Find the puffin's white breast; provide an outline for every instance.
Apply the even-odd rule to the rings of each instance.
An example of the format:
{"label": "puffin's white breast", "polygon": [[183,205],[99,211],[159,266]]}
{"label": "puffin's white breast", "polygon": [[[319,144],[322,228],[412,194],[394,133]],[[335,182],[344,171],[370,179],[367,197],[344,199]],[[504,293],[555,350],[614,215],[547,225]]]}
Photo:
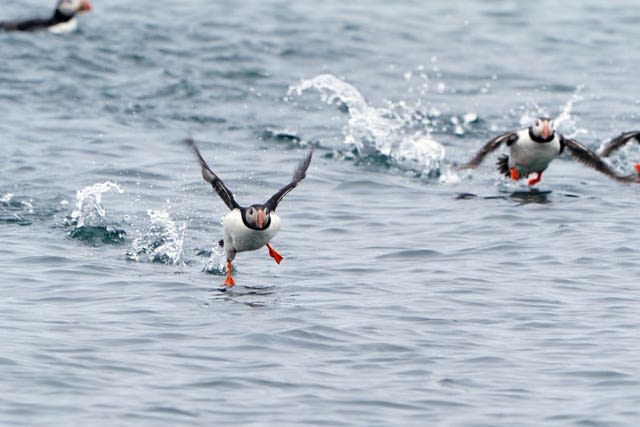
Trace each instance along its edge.
{"label": "puffin's white breast", "polygon": [[537,171],[544,171],[550,163],[558,154],[560,150],[560,137],[557,132],[553,139],[546,143],[539,143],[534,141],[530,138],[528,129],[518,130],[518,140],[510,146],[509,167],[512,168],[517,166],[521,173],[526,174]]}
{"label": "puffin's white breast", "polygon": [[57,24],[50,27],[48,29],[49,32],[57,34],[67,33],[75,31],[77,28],[77,21],[76,17],[74,17],[68,21]]}
{"label": "puffin's white breast", "polygon": [[223,218],[223,228],[225,249],[229,250],[233,248],[238,252],[256,250],[261,248],[267,244],[275,235],[279,231],[281,223],[280,219],[275,212],[270,213],[271,222],[268,228],[264,230],[254,230],[246,226],[242,220],[240,209],[234,209]]}

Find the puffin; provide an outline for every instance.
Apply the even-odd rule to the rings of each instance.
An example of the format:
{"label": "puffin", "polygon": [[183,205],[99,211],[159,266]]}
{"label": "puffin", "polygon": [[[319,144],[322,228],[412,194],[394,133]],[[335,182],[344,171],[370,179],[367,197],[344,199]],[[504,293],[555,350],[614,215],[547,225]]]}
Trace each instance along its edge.
{"label": "puffin", "polygon": [[566,148],[573,159],[602,173],[619,182],[627,183],[639,181],[638,174],[626,175],[620,175],[612,169],[594,152],[582,144],[573,139],[566,137],[554,129],[554,122],[549,118],[542,117],[536,119],[530,127],[504,133],[488,141],[472,159],[462,165],[457,169],[471,169],[477,167],[485,157],[505,143],[509,149],[509,155],[501,156],[497,162],[500,173],[514,180],[526,178],[531,174],[536,174],[526,182],[531,186],[540,182],[543,173],[555,157],[563,152]]}
{"label": "puffin", "polygon": [[[609,157],[612,152],[619,149],[625,145],[629,140],[636,139],[640,144],[640,130],[625,132],[610,140],[600,153],[601,157]],[[640,172],[640,163],[636,163],[634,167],[639,174]]]}
{"label": "puffin", "polygon": [[0,22],[0,29],[8,31],[26,31],[47,30],[53,33],[64,33],[74,31],[77,27],[76,13],[87,12],[91,10],[91,5],[88,0],[60,0],[57,5],[53,15],[49,18],[45,19],[38,18],[19,21]]}
{"label": "puffin", "polygon": [[280,229],[281,225],[280,217],[275,212],[279,204],[287,194],[295,188],[305,177],[312,158],[313,148],[310,148],[307,155],[299,164],[295,170],[291,182],[279,190],[264,203],[258,203],[244,207],[237,203],[232,193],[217,175],[210,168],[202,156],[193,139],[189,138],[184,141],[195,155],[200,165],[202,177],[210,184],[231,211],[223,217],[223,239],[218,243],[224,247],[226,253],[227,269],[226,278],[224,284],[232,288],[235,284],[232,274],[232,262],[238,252],[251,251],[266,247],[270,256],[279,264],[283,258],[273,247],[270,242]]}

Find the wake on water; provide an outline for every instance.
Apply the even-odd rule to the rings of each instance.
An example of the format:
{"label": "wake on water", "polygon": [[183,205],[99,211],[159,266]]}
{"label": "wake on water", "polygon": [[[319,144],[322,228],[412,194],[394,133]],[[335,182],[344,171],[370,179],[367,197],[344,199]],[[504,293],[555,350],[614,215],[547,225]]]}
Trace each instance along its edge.
{"label": "wake on water", "polygon": [[[439,177],[440,183],[456,183],[469,176],[471,172],[459,175],[452,166],[465,159],[447,160],[444,146],[434,139],[433,132],[445,129],[457,136],[463,136],[473,124],[479,122],[479,116],[472,112],[442,118],[441,113],[433,108],[426,112],[422,106],[411,108],[403,102],[393,103],[389,101],[387,107],[372,107],[355,87],[330,74],[322,74],[289,87],[287,97],[290,101],[292,94],[300,96],[307,91],[312,90],[319,91],[322,102],[332,105],[337,105],[339,109],[349,115],[348,123],[343,130],[345,144],[352,148],[343,157],[355,156],[360,160],[376,159],[391,166],[414,173],[421,178]],[[580,121],[571,114],[574,104],[582,100],[582,86],[578,86],[569,100],[563,105],[554,121],[557,129],[567,136],[572,138],[589,132],[578,125]],[[515,115],[522,127],[528,126],[539,116],[551,116],[546,109],[534,102],[530,102],[510,111],[510,115]],[[509,130],[491,126],[491,130],[497,134]],[[477,146],[478,150],[486,141],[479,141]]]}

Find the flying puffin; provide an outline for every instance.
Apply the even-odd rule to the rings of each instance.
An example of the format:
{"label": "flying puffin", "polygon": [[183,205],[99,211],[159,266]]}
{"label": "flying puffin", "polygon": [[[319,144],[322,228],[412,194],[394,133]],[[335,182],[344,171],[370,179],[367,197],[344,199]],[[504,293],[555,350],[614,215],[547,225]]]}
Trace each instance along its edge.
{"label": "flying puffin", "polygon": [[[625,145],[629,140],[636,139],[640,144],[640,131],[629,131],[621,134],[607,143],[601,153],[601,157],[608,157],[613,151],[617,150]],[[635,164],[635,168],[640,174],[640,163]]]}
{"label": "flying puffin", "polygon": [[0,22],[0,29],[8,31],[26,31],[47,30],[53,33],[62,33],[74,31],[77,27],[76,13],[87,12],[91,10],[91,6],[88,0],[59,0],[53,16],[47,19],[33,19],[18,21]]}
{"label": "flying puffin", "polygon": [[553,159],[567,148],[571,156],[576,160],[620,182],[637,182],[639,178],[637,174],[624,176],[620,175],[610,168],[598,155],[588,148],[575,140],[565,137],[554,129],[552,120],[548,118],[538,118],[530,127],[502,134],[487,142],[471,160],[459,167],[459,169],[468,169],[477,167],[483,160],[485,156],[489,154],[505,143],[509,149],[509,156],[505,155],[499,158],[497,163],[499,171],[506,176],[516,180],[527,177],[534,172],[536,176],[528,180],[528,185],[533,186],[541,180],[542,174],[547,168]]}
{"label": "flying puffin", "polygon": [[280,229],[281,221],[275,210],[284,197],[291,191],[305,178],[307,170],[310,164],[313,152],[312,147],[306,156],[299,164],[295,170],[292,181],[276,193],[264,204],[254,204],[247,207],[242,207],[236,202],[232,193],[209,167],[201,155],[193,139],[189,138],[184,141],[194,152],[201,167],[201,172],[205,181],[209,182],[231,211],[223,219],[223,238],[220,242],[225,249],[227,260],[227,274],[224,284],[232,288],[235,284],[232,274],[232,262],[238,252],[257,250],[266,246],[269,254],[279,265],[283,258],[271,245],[270,241]]}

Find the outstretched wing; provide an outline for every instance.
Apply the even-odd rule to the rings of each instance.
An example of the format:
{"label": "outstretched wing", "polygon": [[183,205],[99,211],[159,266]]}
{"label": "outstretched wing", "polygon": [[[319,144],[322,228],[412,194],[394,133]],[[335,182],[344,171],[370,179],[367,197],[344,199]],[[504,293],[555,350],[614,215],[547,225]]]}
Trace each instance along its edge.
{"label": "outstretched wing", "polygon": [[626,144],[630,140],[635,138],[640,144],[640,131],[628,131],[630,132],[625,132],[610,141],[601,152],[601,157],[607,157],[614,151],[620,148]]}
{"label": "outstretched wing", "polygon": [[307,170],[310,164],[313,152],[313,148],[310,148],[308,153],[306,157],[300,162],[295,171],[293,177],[292,181],[287,185],[281,189],[268,200],[265,204],[266,207],[273,211],[275,211],[278,205],[285,196],[291,191],[305,178]]}
{"label": "outstretched wing", "polygon": [[201,172],[205,181],[209,182],[220,197],[228,207],[232,210],[240,207],[238,203],[235,200],[232,193],[225,185],[209,167],[203,158],[198,149],[193,138],[189,138],[184,141],[193,151],[196,156],[201,167]]}
{"label": "outstretched wing", "polygon": [[15,21],[8,21],[0,22],[0,29],[8,31],[28,31],[41,29],[51,25],[51,19],[29,19],[31,20]]}
{"label": "outstretched wing", "polygon": [[638,174],[633,174],[624,176],[619,174],[612,169],[594,152],[585,146],[574,140],[561,136],[561,146],[567,148],[571,157],[583,164],[592,168],[620,182],[629,183],[638,181]]}
{"label": "outstretched wing", "polygon": [[518,139],[517,133],[513,132],[509,132],[500,135],[491,140],[487,142],[475,156],[470,160],[457,168],[460,169],[471,169],[477,167],[483,160],[486,156],[497,149],[501,144],[506,143],[510,145]]}

